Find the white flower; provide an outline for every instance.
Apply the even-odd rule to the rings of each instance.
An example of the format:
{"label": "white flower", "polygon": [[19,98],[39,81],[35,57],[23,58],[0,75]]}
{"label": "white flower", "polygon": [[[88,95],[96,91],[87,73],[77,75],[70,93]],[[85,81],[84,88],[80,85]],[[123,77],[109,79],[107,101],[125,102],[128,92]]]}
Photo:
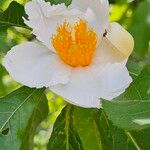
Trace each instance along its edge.
{"label": "white flower", "polygon": [[41,43],[28,42],[14,47],[8,52],[4,60],[4,65],[14,79],[19,82],[27,86],[36,88],[47,87],[54,92],[67,99],[68,102],[84,107],[100,107],[100,98],[111,100],[124,92],[131,82],[132,80],[126,67],[126,62],[134,47],[134,42],[132,36],[122,27],[117,23],[109,23],[108,19],[109,15],[109,5],[107,0],[73,0],[71,6],[67,7],[63,4],[55,5],[51,6],[50,3],[40,0],[33,0],[25,5],[25,10],[28,16],[28,20],[24,19],[26,24],[33,29],[32,33],[36,35],[37,38]]}

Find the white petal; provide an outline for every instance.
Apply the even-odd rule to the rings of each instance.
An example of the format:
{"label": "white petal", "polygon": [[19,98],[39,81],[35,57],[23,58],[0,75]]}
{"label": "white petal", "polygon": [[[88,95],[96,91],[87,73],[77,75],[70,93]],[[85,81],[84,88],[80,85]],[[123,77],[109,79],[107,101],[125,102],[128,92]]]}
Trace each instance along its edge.
{"label": "white petal", "polygon": [[106,38],[103,38],[100,44],[96,50],[95,54],[94,55],[93,62],[92,62],[94,65],[101,64],[113,63],[125,61],[128,58],[126,58],[122,55],[123,54],[114,49],[110,43],[108,43]]}
{"label": "white petal", "polygon": [[61,84],[59,83],[64,84],[68,82],[70,73],[70,68],[61,62],[57,57],[57,56],[44,46],[37,44],[29,42],[22,44],[14,47],[8,52],[4,59],[4,65],[12,77],[17,81],[27,86],[32,87],[38,87],[36,88],[47,87],[52,85]]}
{"label": "white petal", "polygon": [[[72,0],[72,5],[77,7],[81,9],[81,11],[86,12],[84,11],[88,12],[86,14],[88,20],[90,19],[88,18],[95,15],[95,20],[92,20],[91,25],[92,23],[93,27],[96,31],[101,33],[102,34],[104,33],[106,28],[108,27],[109,23],[109,5],[108,0]],[[94,18],[94,17],[91,17],[93,18]]]}
{"label": "white petal", "polygon": [[[51,39],[52,33],[55,33],[55,27],[57,24],[62,18],[56,17],[55,17],[48,19],[48,17],[47,15],[49,14],[50,10],[55,12],[56,11],[54,7],[53,9],[53,5],[52,7],[49,2],[46,3],[45,1],[41,0],[33,0],[30,2],[26,3],[25,8],[26,13],[28,16],[28,20],[23,19],[25,20],[24,21],[27,25],[33,29],[32,33],[36,35],[38,40],[42,41],[43,43],[44,44],[52,50],[53,50],[54,52],[53,47],[51,44]],[[57,12],[62,10],[64,6],[62,5],[58,5],[59,9],[57,9]],[[53,21],[49,20],[52,19]]]}
{"label": "white petal", "polygon": [[134,40],[130,33],[125,30],[120,24],[113,22],[115,23],[111,23],[110,26],[110,28],[108,29],[106,37],[108,44],[111,44],[114,49],[114,51],[116,51],[122,55],[122,56],[126,58],[129,57],[133,50],[134,46]]}
{"label": "white petal", "polygon": [[119,95],[124,92],[127,87],[128,87],[132,80],[130,76],[129,75],[128,71],[125,66],[124,62],[121,63],[111,64],[110,64],[98,66],[94,66],[83,68],[74,69],[70,77],[70,81],[65,85],[61,85],[51,86],[50,89],[54,92],[62,96],[68,100],[68,102],[84,107],[100,107],[100,103],[99,98],[103,98],[109,100],[111,100]]}
{"label": "white petal", "polygon": [[106,37],[103,37],[101,42],[98,47],[95,53],[93,60],[93,64],[97,64],[112,63],[124,61],[126,61],[133,50],[134,45],[134,41],[132,37],[123,27],[116,23],[112,23],[110,26],[110,28],[107,32]]}
{"label": "white petal", "polygon": [[74,9],[68,10],[65,4],[60,4],[51,6],[49,2],[46,3],[45,1],[41,0],[32,0],[32,1],[27,3],[25,6],[25,10],[28,16],[29,16],[28,20],[23,19],[27,25],[33,29],[33,34],[35,34],[39,40],[43,42],[43,44],[44,44],[52,50],[55,51],[52,44],[51,43],[51,38],[54,33],[55,35],[56,29],[56,27],[64,22],[67,17],[69,21],[70,20],[77,21],[74,19],[77,19],[80,15],[84,15],[83,14],[81,11]]}

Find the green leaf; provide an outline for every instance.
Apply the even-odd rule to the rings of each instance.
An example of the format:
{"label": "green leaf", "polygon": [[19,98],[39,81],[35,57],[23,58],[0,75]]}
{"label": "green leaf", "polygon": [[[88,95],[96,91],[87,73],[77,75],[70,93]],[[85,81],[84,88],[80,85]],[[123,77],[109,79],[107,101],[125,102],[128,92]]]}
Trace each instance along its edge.
{"label": "green leaf", "polygon": [[98,128],[99,128],[99,132],[101,136],[102,150],[110,150],[114,149],[115,150],[146,150],[150,149],[149,142],[150,141],[150,137],[148,136],[150,133],[150,128],[146,129],[147,130],[135,131],[130,131],[121,129],[113,125],[111,121],[108,120],[107,116],[103,110],[100,110],[96,120]]}
{"label": "green leaf", "polygon": [[7,53],[7,51],[11,49],[12,46],[16,45],[16,43],[14,39],[9,40],[8,37],[8,33],[5,31],[1,31],[0,34],[0,56],[2,56]]}
{"label": "green leaf", "polygon": [[[56,122],[54,126],[53,132],[49,142],[48,149],[49,150],[67,150],[80,150],[82,146],[83,148],[81,149],[88,150],[113,150],[111,149],[118,150],[147,150],[150,148],[149,144],[150,138],[149,136],[150,132],[150,128],[138,131],[130,131],[121,129],[115,126],[114,126],[112,122],[108,120],[108,118],[104,110],[92,109],[87,109],[74,106],[70,105],[68,105],[61,113]],[[69,130],[66,130],[66,123],[70,125],[70,126]],[[68,139],[68,142],[66,142],[66,139]],[[65,132],[68,131],[70,132]]]}
{"label": "green leaf", "polygon": [[[118,97],[113,101],[102,101],[102,105],[107,114],[109,118],[114,124],[115,125],[125,129],[131,130],[136,129],[136,130],[145,128],[150,126],[150,122],[144,124],[144,120],[146,119],[146,120],[150,119],[150,66],[146,66],[138,77],[137,77],[126,91],[125,93]],[[143,123],[138,123],[141,122]]]}
{"label": "green leaf", "polygon": [[135,51],[138,55],[143,57],[144,56],[148,53],[148,49],[150,48],[149,46],[150,32],[150,18],[149,20],[150,14],[150,0],[145,0],[141,2],[136,9],[137,10],[134,10],[132,21],[132,25],[129,29],[129,30],[133,36],[135,41]]}
{"label": "green leaf", "polygon": [[55,5],[58,4],[65,3],[67,7],[68,6],[71,4],[72,0],[45,0],[48,1],[53,5],[54,3]]}
{"label": "green leaf", "polygon": [[48,109],[47,100],[44,94],[44,89],[32,89],[25,87],[23,87],[13,92],[5,97],[0,99],[0,144],[3,149],[3,150],[14,149],[12,150],[23,149],[33,149],[33,137],[35,133],[37,127],[43,119],[47,116],[48,112]]}
{"label": "green leaf", "polygon": [[95,121],[95,118],[97,115],[98,110],[96,109],[87,109],[78,107],[74,107],[74,117],[75,125],[79,135],[82,142],[83,148],[85,150],[100,150],[102,149],[101,140],[101,139],[98,128],[97,129],[97,125]]}
{"label": "green leaf", "polygon": [[114,126],[112,122],[108,120],[108,118],[105,112],[101,109],[102,110],[94,109],[87,109],[76,107],[74,107],[74,115],[73,117],[75,121],[76,128],[78,132],[82,142],[84,150],[113,150],[111,149],[118,150],[147,150],[150,148],[149,144],[150,138],[149,136],[150,132],[150,128],[144,130],[138,131],[130,131],[121,129],[115,126]]}
{"label": "green leaf", "polygon": [[24,24],[23,17],[26,17],[24,9],[24,7],[20,4],[14,1],[13,1],[6,10],[2,13],[0,13],[0,31],[5,30],[10,27],[13,26],[26,28],[28,27]]}
{"label": "green leaf", "polygon": [[[4,67],[0,64],[0,97],[4,94],[8,93],[6,92],[6,88],[3,81],[3,78],[7,73]],[[0,58],[1,58],[1,57],[0,56]]]}
{"label": "green leaf", "polygon": [[129,71],[129,72],[133,79],[134,79],[139,76],[140,72],[141,74],[142,67],[137,64],[139,63],[129,60],[127,63],[127,67]]}
{"label": "green leaf", "polygon": [[83,149],[82,146],[79,136],[77,132],[74,124],[73,113],[73,106],[71,105],[67,105],[62,111],[61,113],[57,119],[54,125],[53,131],[50,139],[48,145],[48,150],[81,150]]}
{"label": "green leaf", "polygon": [[[54,125],[54,127],[53,132],[48,145],[48,150],[56,150],[54,149],[64,150],[69,149],[78,150],[82,149],[87,150],[97,150],[101,149],[100,137],[99,134],[96,122],[95,121],[95,116],[97,113],[97,109],[86,109],[70,105],[68,105],[61,113],[56,122]],[[70,129],[66,130],[66,124],[69,124]],[[69,138],[66,143],[67,136],[69,137]]]}
{"label": "green leaf", "polygon": [[[118,150],[133,150],[148,149],[148,144],[149,139],[148,134],[150,130],[138,132],[131,132],[124,130],[120,129],[112,124],[113,123],[109,121],[107,116],[103,110],[93,109],[87,109],[76,107],[74,107],[74,116],[75,124],[83,145],[83,149],[86,150],[113,150],[111,149]],[[139,138],[143,136],[147,136],[145,138],[145,142],[143,138]]]}

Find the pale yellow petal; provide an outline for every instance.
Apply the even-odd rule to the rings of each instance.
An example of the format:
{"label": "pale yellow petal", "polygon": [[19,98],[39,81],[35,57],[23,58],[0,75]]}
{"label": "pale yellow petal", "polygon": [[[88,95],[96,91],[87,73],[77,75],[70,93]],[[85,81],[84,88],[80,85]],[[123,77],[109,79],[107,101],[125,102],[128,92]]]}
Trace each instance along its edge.
{"label": "pale yellow petal", "polygon": [[111,23],[109,29],[107,31],[106,37],[106,41],[111,45],[114,51],[118,51],[121,55],[120,56],[124,58],[125,58],[129,57],[132,52],[134,48],[134,40],[131,34],[127,31],[119,24],[114,22],[115,23]]}

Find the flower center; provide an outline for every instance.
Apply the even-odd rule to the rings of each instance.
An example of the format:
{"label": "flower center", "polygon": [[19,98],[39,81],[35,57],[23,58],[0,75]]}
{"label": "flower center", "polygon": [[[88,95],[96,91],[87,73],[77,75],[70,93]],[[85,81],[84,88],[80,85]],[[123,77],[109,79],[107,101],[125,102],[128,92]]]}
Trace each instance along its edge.
{"label": "flower center", "polygon": [[54,34],[51,39],[52,41],[52,43],[60,58],[67,64],[73,67],[82,67],[90,65],[91,61],[92,61],[93,55],[96,49],[97,41],[97,35],[93,29],[88,27],[87,22],[83,20],[80,20],[80,21],[76,23],[72,26],[67,22],[66,21],[61,25],[57,27],[57,31],[55,36]]}

